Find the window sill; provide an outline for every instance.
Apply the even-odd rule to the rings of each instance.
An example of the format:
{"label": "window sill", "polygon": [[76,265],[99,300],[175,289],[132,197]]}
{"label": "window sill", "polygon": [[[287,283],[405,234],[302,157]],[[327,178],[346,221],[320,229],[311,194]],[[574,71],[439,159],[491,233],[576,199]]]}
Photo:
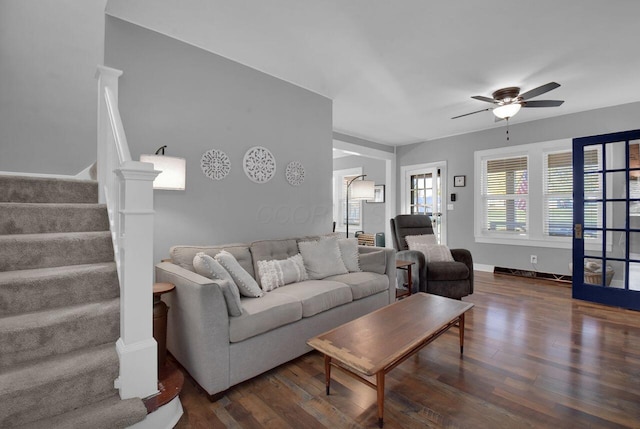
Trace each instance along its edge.
{"label": "window sill", "polygon": [[[521,237],[517,238],[499,237],[476,236],[474,240],[478,243],[494,244],[519,246],[540,247],[548,248],[571,249],[573,248],[572,239],[560,240],[533,239]],[[601,249],[601,243],[593,242],[595,243],[585,243],[585,250],[597,251]],[[611,246],[607,245],[609,252]]]}

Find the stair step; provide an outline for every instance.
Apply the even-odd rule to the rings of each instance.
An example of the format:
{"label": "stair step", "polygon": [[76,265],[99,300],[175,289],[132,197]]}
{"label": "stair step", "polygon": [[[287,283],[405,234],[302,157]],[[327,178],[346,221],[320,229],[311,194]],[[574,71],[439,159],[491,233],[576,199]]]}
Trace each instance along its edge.
{"label": "stair step", "polygon": [[147,415],[146,409],[143,403],[140,399],[136,398],[121,400],[118,395],[114,395],[106,399],[51,418],[47,418],[16,427],[15,429],[76,429],[80,428],[103,429],[123,429],[145,419]]}
{"label": "stair step", "polygon": [[118,375],[119,365],[114,343],[100,346],[77,351],[32,363],[14,366],[0,372],[0,427],[13,427],[64,413],[105,399],[116,393],[113,384]]}
{"label": "stair step", "polygon": [[107,343],[115,343],[119,336],[120,325],[119,314],[119,297],[110,300],[31,313],[8,316],[0,319],[0,369],[49,356],[59,355],[83,348],[92,347]]}
{"label": "stair step", "polygon": [[105,205],[93,204],[30,203],[0,203],[0,235],[11,234],[23,234],[69,232],[104,231],[109,229],[108,215]]}
{"label": "stair step", "polygon": [[119,286],[115,262],[103,263],[0,272],[0,317],[14,314],[100,301],[119,297]]}
{"label": "stair step", "polygon": [[72,179],[49,178],[22,176],[0,175],[0,202],[37,203],[98,203],[98,186],[96,181]]}
{"label": "stair step", "polygon": [[6,271],[86,264],[104,262],[111,262],[114,258],[110,231],[102,232],[87,232],[36,234],[4,235],[0,236],[0,271]]}

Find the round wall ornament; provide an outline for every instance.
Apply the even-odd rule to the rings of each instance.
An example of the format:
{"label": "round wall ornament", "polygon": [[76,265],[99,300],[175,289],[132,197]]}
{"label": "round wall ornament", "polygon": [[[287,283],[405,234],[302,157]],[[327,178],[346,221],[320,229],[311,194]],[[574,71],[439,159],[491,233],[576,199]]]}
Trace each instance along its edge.
{"label": "round wall ornament", "polygon": [[300,162],[296,161],[292,161],[287,165],[285,173],[288,183],[293,186],[297,186],[301,185],[304,181],[305,177],[305,170],[303,166]]}
{"label": "round wall ornament", "polygon": [[268,149],[260,146],[256,146],[249,149],[245,154],[243,160],[243,166],[245,173],[250,180],[256,183],[265,183],[272,179],[276,172],[276,162],[274,157]]}
{"label": "round wall ornament", "polygon": [[213,180],[222,180],[230,173],[230,160],[226,153],[222,151],[213,149],[207,151],[202,155],[201,162],[201,168],[205,176],[206,176]]}

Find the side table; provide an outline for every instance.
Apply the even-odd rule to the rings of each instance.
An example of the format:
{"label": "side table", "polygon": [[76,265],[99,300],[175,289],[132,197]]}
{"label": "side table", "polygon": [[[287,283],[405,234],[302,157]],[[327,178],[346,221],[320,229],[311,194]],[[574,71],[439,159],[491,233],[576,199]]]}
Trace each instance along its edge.
{"label": "side table", "polygon": [[402,270],[407,272],[407,283],[402,286],[407,287],[407,291],[401,291],[396,288],[396,298],[402,298],[406,296],[410,296],[412,293],[412,266],[415,262],[404,260],[396,260],[396,269]]}
{"label": "side table", "polygon": [[153,288],[153,335],[158,345],[157,355],[158,357],[158,368],[159,372],[165,365],[166,359],[166,342],[168,306],[161,300],[161,295],[172,291],[175,289],[175,285],[171,283],[154,283]]}

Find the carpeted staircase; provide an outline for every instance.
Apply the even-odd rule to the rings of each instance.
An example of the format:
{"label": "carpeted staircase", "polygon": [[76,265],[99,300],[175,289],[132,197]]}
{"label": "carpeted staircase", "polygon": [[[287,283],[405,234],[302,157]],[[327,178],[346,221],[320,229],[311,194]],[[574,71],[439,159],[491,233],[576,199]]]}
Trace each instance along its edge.
{"label": "carpeted staircase", "polygon": [[0,176],[0,428],[124,428],[144,419],[148,413],[141,399],[120,400],[113,383],[120,371],[115,345],[119,335],[119,289],[106,207],[97,203],[97,182],[89,181],[10,176]]}

